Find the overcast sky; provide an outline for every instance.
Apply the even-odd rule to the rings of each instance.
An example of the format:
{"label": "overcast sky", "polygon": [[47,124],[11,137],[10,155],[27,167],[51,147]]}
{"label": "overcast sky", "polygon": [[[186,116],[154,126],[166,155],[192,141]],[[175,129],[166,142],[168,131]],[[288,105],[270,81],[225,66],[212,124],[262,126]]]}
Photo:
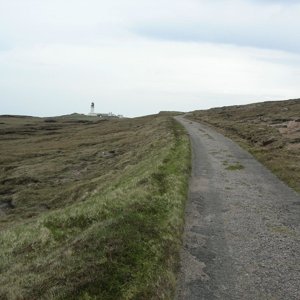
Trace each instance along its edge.
{"label": "overcast sky", "polygon": [[175,110],[186,111],[217,106],[293,98],[300,98],[300,1],[290,0],[100,0],[0,0],[0,114],[19,114],[45,116],[73,113],[88,113],[91,101],[95,101],[95,111],[100,112],[111,112],[132,116],[155,113],[161,110]]}

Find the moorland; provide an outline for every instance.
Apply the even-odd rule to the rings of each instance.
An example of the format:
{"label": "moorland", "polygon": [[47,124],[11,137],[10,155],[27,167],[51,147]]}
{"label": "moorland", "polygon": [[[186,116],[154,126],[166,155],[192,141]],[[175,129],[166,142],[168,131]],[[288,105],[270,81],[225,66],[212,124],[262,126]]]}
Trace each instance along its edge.
{"label": "moorland", "polygon": [[0,299],[148,299],[171,298],[175,289],[185,205],[188,182],[190,159],[188,138],[181,126],[167,114],[155,115],[131,119],[101,119],[74,114],[69,116],[50,118],[39,118],[19,116],[0,116],[0,123],[0,265]]}
{"label": "moorland", "polygon": [[[130,119],[104,119],[76,114],[58,117],[44,118],[4,115],[0,119],[0,299],[172,299],[175,292],[184,221],[185,204],[187,197],[191,155],[188,136],[183,128],[172,118],[177,112],[161,112],[160,114]],[[300,99],[215,108],[187,113],[185,117],[212,127],[237,142],[280,178],[296,191],[300,192]]]}

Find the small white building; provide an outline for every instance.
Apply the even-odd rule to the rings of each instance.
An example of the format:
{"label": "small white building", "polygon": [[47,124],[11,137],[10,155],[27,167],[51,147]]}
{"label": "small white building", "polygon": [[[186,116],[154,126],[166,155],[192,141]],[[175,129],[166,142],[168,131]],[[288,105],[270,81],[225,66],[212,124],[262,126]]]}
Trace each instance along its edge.
{"label": "small white building", "polygon": [[93,101],[91,104],[90,110],[90,114],[89,112],[88,116],[92,116],[102,118],[123,118],[123,116],[121,115],[116,115],[111,112],[107,113],[95,113],[95,105]]}

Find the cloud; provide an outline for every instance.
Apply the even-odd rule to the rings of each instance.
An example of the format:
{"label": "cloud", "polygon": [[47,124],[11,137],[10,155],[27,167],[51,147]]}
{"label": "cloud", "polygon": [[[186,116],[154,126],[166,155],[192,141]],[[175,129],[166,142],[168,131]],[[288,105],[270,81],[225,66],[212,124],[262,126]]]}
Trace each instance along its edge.
{"label": "cloud", "polygon": [[[121,43],[113,43],[96,47],[55,45],[45,47],[25,48],[0,56],[1,73],[0,89],[2,93],[2,99],[22,101],[29,101],[28,108],[36,114],[44,114],[43,110],[50,114],[66,113],[72,111],[87,112],[90,100],[94,100],[98,109],[105,112],[112,111],[130,116],[152,113],[165,109],[189,110],[231,103],[241,103],[276,98],[296,97],[299,92],[299,72],[300,60],[298,56],[292,56],[282,52],[222,45],[161,41],[149,41],[142,39]],[[292,62],[286,66],[285,60]]]}
{"label": "cloud", "polygon": [[297,0],[249,0],[249,2],[254,2],[270,4],[277,3],[284,5],[288,5],[297,4],[300,2]]}
{"label": "cloud", "polygon": [[300,52],[300,20],[298,16],[300,15],[300,5],[288,6],[286,2],[280,1],[262,1],[264,5],[260,2],[254,1],[250,2],[240,1],[201,1],[197,2],[193,1],[188,1],[191,5],[191,12],[186,19],[186,11],[177,11],[175,20],[172,16],[165,16],[156,20],[141,21],[134,24],[132,30],[139,35],[154,39],[160,39],[182,41],[221,43],[270,49],[275,49],[296,52]]}
{"label": "cloud", "polygon": [[73,44],[99,44],[112,39],[123,39],[130,38],[134,35],[139,35],[146,38],[198,42],[224,43],[254,47],[274,49],[296,52],[300,51],[300,18],[300,5],[298,1],[254,0],[249,1],[235,0],[219,0],[215,1],[207,0],[188,0],[184,1],[174,0],[149,1],[143,0],[126,0],[104,1],[88,0],[83,2],[78,0],[50,1],[27,0],[27,1],[11,0],[0,3],[0,44],[6,44],[9,38],[9,43],[16,46],[21,45],[58,43]]}
{"label": "cloud", "polygon": [[12,113],[42,115],[55,115],[73,112],[87,112],[91,101],[95,102],[97,111],[119,113],[130,116],[154,113],[160,110],[190,110],[228,104],[248,103],[254,101],[299,97],[300,91],[300,65],[298,29],[299,5],[280,1],[162,0],[158,1],[128,0],[101,1],[97,0],[69,0],[63,1],[11,0],[0,2],[0,113]]}

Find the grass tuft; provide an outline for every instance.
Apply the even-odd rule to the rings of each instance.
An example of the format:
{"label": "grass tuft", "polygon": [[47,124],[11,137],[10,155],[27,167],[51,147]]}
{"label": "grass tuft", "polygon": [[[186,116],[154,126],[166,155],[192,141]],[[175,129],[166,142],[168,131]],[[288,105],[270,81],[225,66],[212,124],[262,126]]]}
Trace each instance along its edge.
{"label": "grass tuft", "polygon": [[227,170],[233,171],[237,170],[241,170],[244,169],[244,166],[239,163],[235,163],[237,164],[232,164],[227,166],[226,169]]}

